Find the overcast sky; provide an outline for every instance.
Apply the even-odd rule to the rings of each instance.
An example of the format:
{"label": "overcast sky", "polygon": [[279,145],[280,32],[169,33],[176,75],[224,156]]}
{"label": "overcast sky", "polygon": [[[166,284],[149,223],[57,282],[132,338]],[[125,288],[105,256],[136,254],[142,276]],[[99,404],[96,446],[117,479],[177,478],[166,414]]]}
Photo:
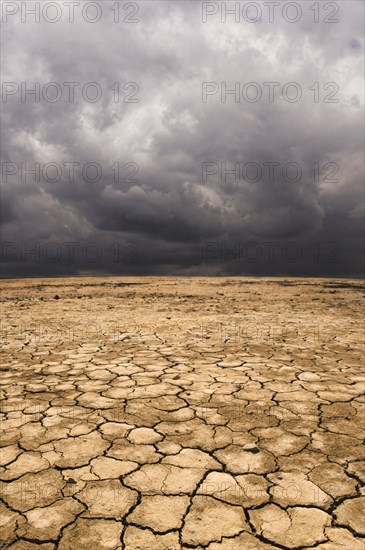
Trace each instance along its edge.
{"label": "overcast sky", "polygon": [[[74,8],[74,23],[69,22],[69,8],[59,1],[35,22],[34,16],[20,11],[34,7],[35,2],[2,2],[3,97],[2,102],[2,274],[8,276],[87,273],[132,273],[232,275],[236,274],[358,276],[362,273],[364,197],[363,150],[364,2],[357,1],[330,2],[326,10],[321,2],[317,14],[306,0],[284,10],[279,5],[270,23],[268,7],[256,1],[262,12],[260,21],[250,22],[259,13],[240,1],[240,13],[222,18],[222,9],[234,7],[234,2],[163,1],[119,2],[119,15],[114,2],[99,2],[99,12],[82,0]],[[39,86],[39,97],[24,92]],[[224,87],[237,93],[224,96]]]}

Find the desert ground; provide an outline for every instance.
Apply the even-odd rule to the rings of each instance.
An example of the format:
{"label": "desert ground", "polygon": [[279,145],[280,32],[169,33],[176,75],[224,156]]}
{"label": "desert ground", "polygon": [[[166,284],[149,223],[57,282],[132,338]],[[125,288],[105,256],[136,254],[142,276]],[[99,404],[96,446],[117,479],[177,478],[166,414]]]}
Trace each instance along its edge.
{"label": "desert ground", "polygon": [[0,525],[1,548],[17,550],[174,550],[183,549],[232,550],[277,549],[364,550],[364,456],[362,443],[364,418],[363,338],[364,286],[360,280],[272,278],[84,277],[2,280],[1,370],[2,404],[1,412]]}

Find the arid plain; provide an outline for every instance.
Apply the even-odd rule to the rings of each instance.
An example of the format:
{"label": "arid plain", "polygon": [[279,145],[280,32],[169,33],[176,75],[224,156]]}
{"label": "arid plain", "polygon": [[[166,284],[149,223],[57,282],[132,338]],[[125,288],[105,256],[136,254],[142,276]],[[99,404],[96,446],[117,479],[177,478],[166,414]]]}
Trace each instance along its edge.
{"label": "arid plain", "polygon": [[364,454],[362,445],[364,418],[363,337],[364,287],[360,280],[336,279],[253,278],[87,277],[73,278],[2,280],[2,336],[1,409],[0,528],[1,548],[56,550],[170,550],[187,549],[230,550],[279,549],[364,550]]}

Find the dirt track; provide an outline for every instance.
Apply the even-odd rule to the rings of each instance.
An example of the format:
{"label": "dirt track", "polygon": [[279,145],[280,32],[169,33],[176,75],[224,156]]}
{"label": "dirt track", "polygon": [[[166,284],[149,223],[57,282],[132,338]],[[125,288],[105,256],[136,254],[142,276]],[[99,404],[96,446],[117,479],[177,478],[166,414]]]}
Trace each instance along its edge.
{"label": "dirt track", "polygon": [[363,512],[365,468],[362,442],[364,417],[363,338],[364,288],[358,280],[305,279],[129,278],[84,278],[3,280],[2,307],[2,424],[0,528],[1,548],[58,550],[174,550],[191,548],[215,550],[284,549],[363,550],[365,533]]}

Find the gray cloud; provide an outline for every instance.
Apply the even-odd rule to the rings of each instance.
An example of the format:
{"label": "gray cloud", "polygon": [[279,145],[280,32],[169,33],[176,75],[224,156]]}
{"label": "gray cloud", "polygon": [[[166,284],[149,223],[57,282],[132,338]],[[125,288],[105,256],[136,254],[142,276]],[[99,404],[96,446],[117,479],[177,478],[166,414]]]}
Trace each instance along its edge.
{"label": "gray cloud", "polygon": [[[262,23],[222,22],[218,15],[201,22],[201,2],[139,2],[138,23],[113,23],[109,2],[103,2],[103,18],[93,25],[76,16],[75,23],[22,22],[17,14],[3,24],[3,82],[59,83],[64,94],[59,102],[20,100],[20,92],[2,103],[2,162],[16,163],[20,170],[1,184],[4,213],[2,219],[3,275],[88,272],[125,273],[348,275],[358,276],[362,274],[363,184],[363,3],[355,1],[339,2],[338,23],[323,23],[324,11],[316,24],[306,1],[301,1],[303,19],[291,24],[278,15],[271,24],[265,15]],[[226,83],[227,89],[250,82],[259,83],[264,97],[256,103],[230,97],[222,104],[219,92],[202,102],[202,82]],[[29,169],[37,163],[58,163],[63,168],[60,180],[52,182],[46,177],[21,179],[21,162]],[[123,83],[138,83],[137,103],[114,102],[113,83],[121,83],[121,98],[135,90],[132,86],[123,91]],[[97,82],[103,93],[99,102],[86,102],[79,93],[85,83]],[[282,98],[284,84],[298,82],[303,96],[296,104]],[[98,163],[103,170],[98,182],[85,181],[80,169],[88,163]],[[300,166],[303,174],[297,182],[289,181],[280,174],[284,165],[290,162]],[[256,182],[242,177],[242,166],[255,162],[263,172]],[[81,251],[89,243],[96,243],[102,252],[94,262]],[[339,103],[322,102],[334,89],[323,85],[330,82],[337,82]],[[230,169],[240,162],[240,180],[232,176],[222,177],[222,162]],[[53,262],[45,252],[50,242],[58,244],[63,253]],[[269,102],[264,82],[279,82],[274,103]],[[219,171],[203,180],[201,166],[209,161]],[[79,82],[73,103],[68,102],[66,82]],[[72,183],[63,163],[78,162]],[[273,180],[269,177],[267,162],[280,163]],[[121,179],[116,183],[110,167],[119,162]],[[76,259],[69,259],[70,242],[78,243]],[[41,255],[23,252],[36,243],[41,247]],[[314,103],[313,83],[319,82],[319,103]],[[275,258],[270,257],[268,243],[275,243]],[[293,261],[294,247],[294,242],[302,256]],[[253,261],[255,248],[263,254]],[[340,172],[330,177],[335,164]],[[316,162],[320,171],[315,177]]]}

